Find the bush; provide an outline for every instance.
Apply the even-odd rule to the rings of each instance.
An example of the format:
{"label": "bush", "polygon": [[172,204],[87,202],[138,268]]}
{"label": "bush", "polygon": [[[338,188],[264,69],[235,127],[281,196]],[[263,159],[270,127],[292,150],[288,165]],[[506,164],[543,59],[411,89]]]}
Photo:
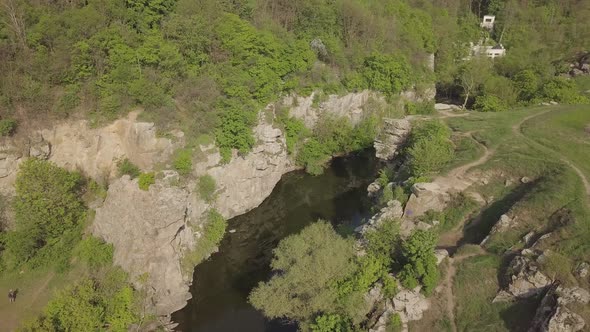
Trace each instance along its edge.
{"label": "bush", "polygon": [[330,160],[331,156],[324,145],[319,142],[316,138],[311,138],[304,144],[302,148],[299,152],[297,156],[297,161],[299,165],[303,166],[308,173],[314,175],[318,175],[323,173],[326,163]]}
{"label": "bush", "polygon": [[427,121],[420,124],[411,133],[407,150],[408,159],[411,174],[415,177],[420,177],[440,170],[446,164],[454,158],[454,149],[450,137],[451,132],[447,126],[439,121]]}
{"label": "bush", "polygon": [[368,87],[371,89],[382,92],[390,96],[394,95],[409,87],[410,83],[410,74],[411,76],[410,66],[404,58],[376,53],[373,55],[366,58],[363,63],[363,68],[361,69],[361,73]]}
{"label": "bush", "polygon": [[400,316],[397,312],[390,317],[389,323],[388,321],[386,332],[398,332],[402,331],[402,328],[403,324]]}
{"label": "bush", "polygon": [[402,270],[398,276],[405,288],[414,288],[419,281],[423,286],[424,293],[428,295],[434,290],[439,277],[438,268],[436,264],[436,258],[434,254],[434,249],[437,241],[436,237],[433,233],[426,231],[418,230],[412,234],[402,243],[402,261],[405,263]]}
{"label": "bush", "polygon": [[[73,245],[77,240],[79,233],[78,225],[84,220],[86,209],[81,198],[83,180],[80,174],[75,172],[69,172],[49,162],[36,159],[29,159],[20,165],[20,169],[16,182],[16,196],[14,200],[15,222],[15,229],[6,235],[6,251],[14,265],[19,265],[40,253],[39,264],[54,263],[57,257],[67,260]],[[48,259],[44,262],[41,256]]]}
{"label": "bush", "polygon": [[310,328],[312,332],[353,332],[350,321],[337,314],[324,314],[316,317]]}
{"label": "bush", "polygon": [[497,97],[493,95],[484,95],[482,96],[477,96],[473,105],[473,109],[480,112],[500,112],[508,110],[508,106],[506,102]]}
{"label": "bush", "polygon": [[207,202],[210,203],[215,200],[216,183],[214,178],[208,174],[198,177],[197,189],[201,198]]}
{"label": "bush", "polygon": [[108,326],[109,331],[120,332],[127,331],[130,325],[137,322],[140,318],[137,306],[138,298],[132,287],[126,283],[127,276],[121,269],[113,269],[101,278],[84,278],[56,294],[54,298],[50,300],[39,317],[24,326],[23,331],[93,331]]}
{"label": "bush", "polygon": [[125,158],[117,163],[119,176],[128,175],[133,179],[137,177],[141,174],[141,170],[127,158]]}
{"label": "bush", "polygon": [[579,104],[586,103],[590,102],[589,98],[580,94],[576,85],[574,81],[564,78],[560,77],[556,77],[542,85],[541,92],[540,90],[541,96],[544,100],[549,100],[556,101],[561,103],[574,104]]}
{"label": "bush", "polygon": [[13,119],[0,119],[0,136],[8,136],[12,135],[15,131],[17,126],[17,121]]}
{"label": "bush", "polygon": [[385,168],[380,170],[379,171],[379,176],[377,180],[378,184],[383,188],[384,188],[389,184],[390,180],[388,173],[388,172]]}
{"label": "bush", "polygon": [[183,149],[179,151],[178,151],[175,158],[173,162],[173,166],[181,175],[185,175],[189,174],[192,170],[192,153],[191,149]]}
{"label": "bush", "polygon": [[108,266],[112,264],[113,254],[114,249],[112,245],[104,242],[92,236],[89,236],[79,242],[75,250],[76,253],[80,260],[89,266],[90,268],[95,269],[105,266]]}
{"label": "bush", "polygon": [[308,130],[305,125],[301,120],[291,117],[282,119],[282,121],[285,131],[287,150],[289,154],[294,154],[299,143],[303,139],[309,134]]}
{"label": "bush", "polygon": [[141,190],[148,191],[150,186],[155,183],[155,174],[152,172],[148,173],[142,173],[139,177],[138,181],[138,185]]}
{"label": "bush", "polygon": [[201,262],[211,254],[219,244],[223,238],[227,225],[227,223],[223,216],[213,209],[208,211],[206,223],[203,230],[203,236],[197,242],[195,247],[191,252],[185,253],[182,264],[185,273],[192,273],[195,266]]}
{"label": "bush", "polygon": [[434,103],[432,102],[409,102],[405,104],[405,113],[409,115],[413,115],[417,114],[424,115],[430,115],[435,113]]}

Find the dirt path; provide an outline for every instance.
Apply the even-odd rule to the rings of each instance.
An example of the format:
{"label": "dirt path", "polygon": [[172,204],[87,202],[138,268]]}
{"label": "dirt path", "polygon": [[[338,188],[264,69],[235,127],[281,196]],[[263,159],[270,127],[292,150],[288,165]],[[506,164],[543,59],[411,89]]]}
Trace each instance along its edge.
{"label": "dirt path", "polygon": [[512,126],[512,129],[515,134],[522,137],[533,144],[544,149],[549,150],[558,155],[561,161],[567,165],[574,170],[581,179],[585,188],[585,190],[589,200],[590,200],[590,182],[583,172],[572,162],[563,155],[557,151],[541,144],[534,140],[526,136],[522,131],[522,125],[529,120],[542,115],[543,115],[556,110],[550,109],[542,112],[536,113],[526,117],[516,124]]}
{"label": "dirt path", "polygon": [[[49,295],[48,287],[55,275],[54,272],[50,272],[40,280],[37,281],[33,284],[28,284],[19,289],[15,303],[9,303],[7,299],[2,298],[2,303],[0,305],[0,332],[11,332],[15,331],[21,323],[33,315],[34,312],[40,311],[41,307],[47,302]],[[7,290],[6,290],[1,293],[7,293]],[[32,286],[35,288],[28,288]]]}
{"label": "dirt path", "polygon": [[443,295],[445,298],[445,308],[447,312],[451,326],[453,332],[457,332],[457,328],[455,318],[455,310],[456,306],[455,297],[453,291],[453,283],[457,270],[457,266],[464,260],[471,257],[479,255],[485,254],[484,249],[477,245],[478,251],[460,255],[456,255],[452,257],[448,257],[449,266],[446,273],[442,283],[443,291]]}
{"label": "dirt path", "polygon": [[469,137],[477,143],[484,151],[482,156],[476,160],[466,164],[458,167],[450,171],[447,176],[451,177],[462,178],[466,174],[469,169],[479,166],[487,162],[493,154],[494,151],[489,149],[484,145],[479,142],[472,136],[472,132],[466,133]]}

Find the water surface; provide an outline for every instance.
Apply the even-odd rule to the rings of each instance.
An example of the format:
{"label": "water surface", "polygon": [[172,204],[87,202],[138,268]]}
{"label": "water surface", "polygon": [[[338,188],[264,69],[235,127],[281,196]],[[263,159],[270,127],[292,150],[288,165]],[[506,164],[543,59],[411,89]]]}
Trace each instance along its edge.
{"label": "water surface", "polygon": [[260,206],[245,214],[229,220],[228,229],[236,232],[226,234],[220,245],[220,250],[209,259],[196,267],[191,291],[193,298],[184,309],[173,314],[172,319],[180,324],[176,331],[191,332],[232,332],[236,331],[253,332],[280,332],[295,331],[296,327],[285,322],[269,321],[247,302],[247,296],[258,283],[270,277],[269,265],[272,258],[272,251],[281,239],[297,232],[319,218],[331,221],[335,225],[355,225],[369,215],[369,205],[366,199],[366,187],[375,177],[377,166],[373,149],[349,156],[335,159],[323,175],[311,176],[299,171],[289,173],[284,175],[271,194]]}

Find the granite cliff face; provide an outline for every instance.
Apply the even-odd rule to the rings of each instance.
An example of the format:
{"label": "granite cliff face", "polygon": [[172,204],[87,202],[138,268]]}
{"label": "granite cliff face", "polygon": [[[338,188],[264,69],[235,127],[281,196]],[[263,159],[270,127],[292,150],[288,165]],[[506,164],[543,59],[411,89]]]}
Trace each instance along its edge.
{"label": "granite cliff face", "polygon": [[149,187],[148,191],[139,190],[137,179],[131,180],[128,175],[114,181],[109,187],[108,194],[102,206],[96,209],[96,216],[90,231],[95,235],[114,245],[114,263],[124,268],[129,274],[136,287],[145,291],[148,296],[147,309],[158,315],[166,315],[183,307],[190,297],[189,288],[192,276],[183,274],[181,263],[181,258],[186,251],[191,250],[197,240],[190,223],[196,223],[200,220],[191,220],[190,215],[191,204],[189,191],[182,188],[167,186],[163,180]]}
{"label": "granite cliff face", "polygon": [[[69,170],[77,170],[99,182],[110,184],[105,202],[94,202],[91,207],[96,209],[96,216],[91,231],[97,236],[114,245],[115,250],[114,261],[130,274],[133,283],[147,294],[147,310],[155,315],[165,316],[183,307],[190,297],[189,288],[193,275],[181,263],[185,254],[192,249],[199,240],[205,213],[213,207],[228,219],[246,212],[258,206],[271,192],[282,175],[296,168],[287,154],[285,137],[280,129],[274,127],[261,113],[258,124],[253,130],[257,143],[251,152],[243,156],[235,153],[229,163],[222,165],[220,154],[214,146],[202,146],[197,160],[193,160],[193,169],[188,179],[179,186],[178,173],[168,169],[175,150],[184,146],[183,132],[172,132],[172,138],[157,137],[155,124],[137,121],[137,112],[132,112],[127,118],[118,120],[107,126],[93,129],[87,121],[71,121],[60,123],[49,129],[43,129],[0,141],[0,192],[11,195],[19,163],[29,157],[46,159]],[[362,119],[365,105],[371,100],[384,103],[383,98],[368,91],[340,96],[329,96],[317,107],[313,107],[313,97],[287,97],[281,107],[289,107],[292,115],[300,118],[312,129],[322,112],[349,118],[354,125]],[[127,157],[144,171],[159,169],[157,182],[147,191],[139,190],[137,181],[125,176],[118,179],[117,162]],[[207,203],[195,192],[198,177],[207,173],[215,179],[217,187],[215,202]]]}

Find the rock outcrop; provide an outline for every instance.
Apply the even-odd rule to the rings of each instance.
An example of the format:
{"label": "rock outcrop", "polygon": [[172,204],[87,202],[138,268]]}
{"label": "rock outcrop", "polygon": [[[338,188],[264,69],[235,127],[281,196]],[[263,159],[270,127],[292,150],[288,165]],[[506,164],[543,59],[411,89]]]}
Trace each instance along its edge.
{"label": "rock outcrop", "polygon": [[387,203],[387,206],[384,207],[377,213],[367,222],[360,226],[355,229],[356,232],[362,235],[369,231],[379,228],[382,223],[387,220],[397,219],[398,220],[402,217],[403,213],[403,208],[400,202],[396,200],[392,200]]}
{"label": "rock outcrop", "polygon": [[107,126],[98,128],[92,128],[88,121],[71,121],[60,123],[49,129],[45,129],[32,132],[26,137],[11,139],[4,138],[0,142],[0,182],[1,192],[11,193],[18,168],[18,164],[26,157],[33,157],[50,160],[60,166],[70,170],[77,170],[99,182],[105,183],[117,177],[117,162],[123,158],[127,158],[144,170],[152,170],[156,165],[164,163],[169,160],[175,149],[182,145],[182,132],[175,132],[176,139],[161,138],[156,135],[156,129],[153,123],[141,122],[136,122],[137,112],[131,112],[127,118],[118,120]]}
{"label": "rock outcrop", "polygon": [[507,301],[516,298],[526,298],[537,295],[544,291],[553,281],[541,272],[536,261],[532,257],[523,255],[517,255],[512,260],[507,270],[509,272],[508,277],[508,288],[500,291],[493,301],[494,302]]}
{"label": "rock outcrop", "polygon": [[[60,124],[50,129],[42,130],[40,133],[44,141],[48,142],[51,147],[51,153],[48,159],[60,166],[70,169],[81,170],[84,174],[102,182],[114,179],[117,175],[117,162],[123,158],[127,158],[144,170],[151,170],[157,165],[168,161],[176,148],[181,147],[181,140],[177,139],[177,143],[170,139],[157,137],[155,125],[151,123],[136,121],[137,112],[133,112],[125,119],[120,119],[105,127],[97,128],[91,128],[87,120]],[[177,138],[183,137],[182,133],[176,133]]]}
{"label": "rock outcrop", "polygon": [[450,195],[448,191],[440,187],[437,183],[433,182],[434,183],[417,183],[413,185],[411,189],[412,193],[406,205],[405,209],[404,216],[408,218],[412,218],[420,216],[430,210],[437,211],[442,211],[450,199]]}
{"label": "rock outcrop", "polygon": [[251,153],[243,157],[236,154],[228,164],[222,165],[217,163],[220,159],[219,153],[215,153],[209,156],[208,165],[215,164],[215,166],[197,165],[196,170],[202,169],[215,178],[218,188],[218,198],[215,207],[224,217],[229,218],[245,213],[261,204],[270,194],[282,175],[294,169],[292,164],[287,154],[285,137],[280,130],[266,123],[261,116],[258,124],[254,129],[254,133],[259,144],[254,147]]}
{"label": "rock outcrop", "polygon": [[196,240],[193,230],[199,220],[190,220],[191,210],[190,195],[187,190],[166,185],[161,181],[151,186],[148,191],[140,190],[136,180],[131,180],[127,175],[110,184],[108,194],[102,206],[96,209],[96,216],[91,229],[93,234],[114,245],[114,262],[130,274],[131,279],[138,288],[146,291],[150,302],[149,312],[158,315],[167,315],[183,307],[190,298],[189,287],[192,277],[184,275],[181,266],[181,260],[184,253],[192,249]]}
{"label": "rock outcrop", "polygon": [[325,113],[334,115],[340,117],[345,117],[349,119],[353,125],[357,124],[363,119],[363,107],[372,99],[379,103],[385,103],[383,96],[367,90],[356,93],[350,93],[343,96],[335,95],[329,95],[324,98],[325,100],[314,106],[314,99],[320,98],[315,91],[309,97],[291,96],[284,98],[282,105],[290,108],[290,115],[303,121],[308,128],[314,128],[321,114]]}
{"label": "rock outcrop", "polygon": [[384,119],[383,123],[383,127],[379,136],[375,139],[374,146],[376,150],[376,156],[383,160],[391,160],[397,155],[405,143],[411,131],[411,123],[406,119]]}
{"label": "rock outcrop", "polygon": [[587,291],[580,288],[566,288],[554,282],[548,289],[542,299],[538,307],[534,318],[528,332],[575,332],[583,330],[586,323],[582,317],[569,309],[567,305],[571,303],[578,303],[587,305],[590,300],[590,296]]}

